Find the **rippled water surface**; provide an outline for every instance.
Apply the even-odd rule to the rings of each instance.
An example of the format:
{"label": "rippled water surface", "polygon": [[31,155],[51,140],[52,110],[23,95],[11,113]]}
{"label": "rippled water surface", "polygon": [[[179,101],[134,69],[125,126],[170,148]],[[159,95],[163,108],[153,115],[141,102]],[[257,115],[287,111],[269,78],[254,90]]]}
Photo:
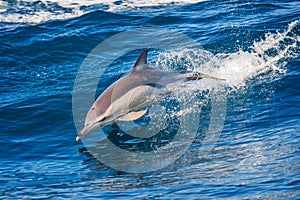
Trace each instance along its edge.
{"label": "rippled water surface", "polygon": [[[84,198],[165,199],[295,199],[300,198],[300,114],[299,55],[300,29],[299,15],[300,5],[298,1],[155,1],[89,1],[85,3],[78,1],[17,1],[0,1],[0,65],[1,69],[0,128],[1,145],[0,156],[0,196],[5,199],[47,199],[51,198],[72,199]],[[192,113],[199,118],[198,127],[190,127],[196,134],[189,148],[174,162],[160,169],[143,173],[132,173],[117,170],[96,159],[91,150],[82,143],[75,141],[78,126],[83,126],[84,116],[77,118],[72,106],[72,95],[88,91],[90,87],[83,85],[82,90],[73,90],[77,75],[90,52],[100,43],[119,33],[145,27],[160,30],[170,30],[169,34],[158,33],[170,40],[174,39],[174,31],[192,38],[202,49],[177,45],[173,48],[157,49],[149,46],[149,65],[154,68],[166,70],[194,70],[220,77],[227,80],[212,87],[209,80],[194,82],[184,89],[177,87],[175,95],[167,98],[154,105],[141,123],[148,123],[149,119],[167,119],[167,125],[162,121],[157,122],[158,127],[167,126],[166,131],[149,139],[134,138],[120,130],[121,124],[113,124],[104,128],[105,135],[117,146],[131,152],[151,152],[166,146],[175,138],[180,120]],[[96,97],[117,79],[129,72],[141,50],[146,48],[142,38],[133,41],[121,41],[126,53],[115,59],[103,73],[97,85]],[[219,96],[226,99],[226,115],[222,131],[206,154],[199,153],[210,133],[209,126],[213,121],[214,99],[218,105]],[[118,163],[123,161],[111,151],[99,155],[105,156]],[[185,109],[179,109],[182,102],[188,103],[192,98],[198,100]],[[78,108],[85,115],[91,105],[87,102],[88,107]],[[166,113],[155,111],[155,106],[166,108]],[[105,60],[116,54],[98,55]],[[156,162],[147,161],[146,167]],[[212,99],[212,90],[217,97]],[[111,49],[119,47],[111,44]],[[137,49],[130,52],[132,46]],[[138,48],[138,41],[142,47]]]}

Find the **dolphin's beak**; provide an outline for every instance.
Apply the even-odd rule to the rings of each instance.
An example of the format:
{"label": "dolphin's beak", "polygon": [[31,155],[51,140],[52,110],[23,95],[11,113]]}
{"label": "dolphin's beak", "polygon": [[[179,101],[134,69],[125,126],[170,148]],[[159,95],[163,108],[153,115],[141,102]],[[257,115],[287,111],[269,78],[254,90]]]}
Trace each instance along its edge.
{"label": "dolphin's beak", "polygon": [[79,135],[76,137],[76,141],[77,141],[81,139]]}
{"label": "dolphin's beak", "polygon": [[93,124],[88,124],[90,125],[85,126],[78,135],[77,134],[76,141],[77,141],[84,137],[86,135],[91,131],[95,128],[94,127]]}

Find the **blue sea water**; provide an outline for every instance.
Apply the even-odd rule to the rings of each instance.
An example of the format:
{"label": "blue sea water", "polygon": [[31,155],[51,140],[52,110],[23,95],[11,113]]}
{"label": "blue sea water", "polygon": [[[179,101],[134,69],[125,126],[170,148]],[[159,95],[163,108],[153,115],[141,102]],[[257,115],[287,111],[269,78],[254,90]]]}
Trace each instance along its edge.
{"label": "blue sea water", "polygon": [[[141,1],[107,1],[103,3],[92,0],[89,4],[71,3],[56,1],[0,1],[1,78],[0,119],[0,161],[0,196],[4,199],[81,199],[85,198],[114,199],[120,198],[133,199],[300,199],[300,88],[299,81],[300,51],[299,47],[300,37],[300,5],[299,1],[189,1],[178,3],[171,1],[158,1],[152,4]],[[202,60],[206,60],[198,69],[226,79],[225,87],[227,103],[224,127],[213,149],[204,157],[183,156],[175,163],[162,169],[145,173],[131,173],[119,171],[104,164],[95,158],[83,143],[74,141],[78,131],[75,126],[72,104],[73,88],[80,68],[91,51],[99,44],[117,34],[143,27],[169,29],[186,35],[202,46],[204,50],[189,49],[184,47],[167,52],[150,48],[149,57],[153,67],[175,70],[185,65],[196,66]],[[140,51],[133,51],[121,56],[109,66],[113,69],[101,75],[104,81],[98,84],[98,95],[115,80],[128,73]],[[204,103],[201,113],[199,135],[208,127],[210,113],[208,96],[204,95],[200,98]],[[130,143],[136,150],[142,148],[140,140],[132,140],[117,134],[109,136],[121,146]],[[198,136],[190,148],[191,152],[200,147],[203,138]],[[168,142],[168,136],[162,139]]]}

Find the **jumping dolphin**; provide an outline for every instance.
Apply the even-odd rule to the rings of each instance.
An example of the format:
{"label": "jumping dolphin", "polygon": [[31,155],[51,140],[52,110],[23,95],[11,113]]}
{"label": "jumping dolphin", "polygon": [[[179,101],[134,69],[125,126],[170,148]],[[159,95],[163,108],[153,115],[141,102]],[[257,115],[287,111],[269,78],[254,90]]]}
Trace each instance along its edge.
{"label": "jumping dolphin", "polygon": [[146,107],[164,98],[172,92],[166,88],[169,84],[181,81],[199,80],[203,78],[209,78],[217,80],[225,80],[197,72],[189,71],[180,71],[182,72],[156,70],[147,66],[147,57],[148,51],[144,50],[139,56],[129,74],[121,78],[108,87],[96,100],[88,112],[85,121],[84,127],[76,138],[76,142],[79,140],[91,131],[95,129],[112,123],[115,121],[130,121],[138,119],[144,115],[147,111]]}

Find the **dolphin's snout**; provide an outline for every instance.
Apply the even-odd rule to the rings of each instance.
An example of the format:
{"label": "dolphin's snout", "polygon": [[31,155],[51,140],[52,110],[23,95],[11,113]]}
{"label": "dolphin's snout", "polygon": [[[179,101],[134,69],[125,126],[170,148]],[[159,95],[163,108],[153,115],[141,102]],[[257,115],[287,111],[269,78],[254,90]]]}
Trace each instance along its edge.
{"label": "dolphin's snout", "polygon": [[79,135],[76,137],[76,141],[79,141],[81,138]]}
{"label": "dolphin's snout", "polygon": [[81,139],[91,131],[93,130],[93,125],[92,127],[89,123],[89,125],[85,126],[77,136],[76,139],[76,141],[79,141]]}

